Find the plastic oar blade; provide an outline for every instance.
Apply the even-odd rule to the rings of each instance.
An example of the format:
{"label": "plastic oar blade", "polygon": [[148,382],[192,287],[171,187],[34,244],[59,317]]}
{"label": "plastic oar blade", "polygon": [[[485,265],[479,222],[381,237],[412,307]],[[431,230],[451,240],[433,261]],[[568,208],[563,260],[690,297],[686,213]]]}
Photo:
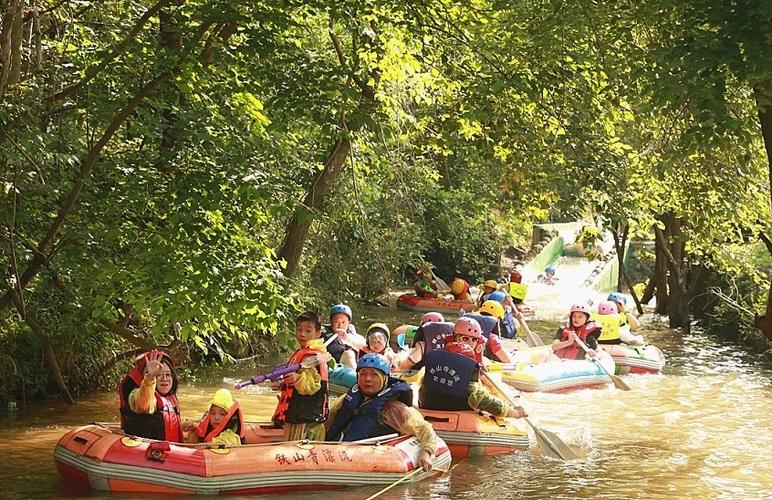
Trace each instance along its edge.
{"label": "plastic oar blade", "polygon": [[[625,391],[629,391],[632,389],[617,375],[610,373],[597,359],[593,358],[591,359],[609,376],[615,387],[621,390]],[[579,346],[587,353],[589,352],[589,348],[581,339],[577,338],[576,341]]]}
{"label": "plastic oar blade", "polygon": [[538,427],[529,422],[533,428],[535,432],[537,443],[545,456],[555,459],[566,460],[574,460],[580,457],[553,432]]}
{"label": "plastic oar blade", "polygon": [[544,344],[543,340],[537,335],[533,332],[529,330],[527,333],[526,340],[529,346],[532,347],[536,347],[543,346]]}

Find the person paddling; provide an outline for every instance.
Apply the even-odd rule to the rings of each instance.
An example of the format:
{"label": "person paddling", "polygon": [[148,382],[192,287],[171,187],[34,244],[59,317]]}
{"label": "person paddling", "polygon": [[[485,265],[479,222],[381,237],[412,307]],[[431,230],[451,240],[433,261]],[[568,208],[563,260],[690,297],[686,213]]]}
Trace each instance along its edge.
{"label": "person paddling", "polygon": [[569,359],[585,359],[585,351],[580,347],[576,341],[577,338],[586,343],[589,348],[588,355],[594,358],[595,351],[598,347],[598,339],[601,334],[602,330],[601,326],[591,318],[591,313],[590,308],[587,304],[577,303],[570,307],[569,318],[567,324],[559,328],[552,343],[552,349],[554,353],[558,358]]}

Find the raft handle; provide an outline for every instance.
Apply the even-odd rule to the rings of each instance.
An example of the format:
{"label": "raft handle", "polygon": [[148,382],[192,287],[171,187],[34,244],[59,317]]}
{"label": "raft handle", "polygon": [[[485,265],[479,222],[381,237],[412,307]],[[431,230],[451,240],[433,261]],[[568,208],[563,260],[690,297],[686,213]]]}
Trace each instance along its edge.
{"label": "raft handle", "polygon": [[446,417],[440,417],[429,415],[424,415],[424,419],[430,422],[439,422],[448,423],[450,422],[450,418]]}
{"label": "raft handle", "polygon": [[88,439],[84,438],[80,436],[76,436],[72,439],[76,442],[82,445],[88,444]]}

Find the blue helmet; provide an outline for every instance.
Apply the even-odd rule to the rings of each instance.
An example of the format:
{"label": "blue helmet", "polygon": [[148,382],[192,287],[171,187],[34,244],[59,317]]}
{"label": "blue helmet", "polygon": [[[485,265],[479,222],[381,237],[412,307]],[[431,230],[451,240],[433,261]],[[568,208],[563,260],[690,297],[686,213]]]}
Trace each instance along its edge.
{"label": "blue helmet", "polygon": [[488,300],[492,300],[501,303],[505,300],[507,295],[506,292],[502,291],[496,291],[492,293],[488,296]]}
{"label": "blue helmet", "polygon": [[380,371],[388,376],[390,373],[391,365],[387,358],[383,355],[370,353],[363,356],[359,360],[357,366],[357,371],[363,368],[372,368]]}
{"label": "blue helmet", "polygon": [[352,316],[352,311],[350,307],[344,304],[337,304],[332,307],[330,311],[330,317],[338,313],[342,313],[346,315],[351,321],[353,314]]}
{"label": "blue helmet", "polygon": [[555,273],[555,267],[550,265],[545,268],[545,273]]}
{"label": "blue helmet", "polygon": [[617,302],[621,302],[624,306],[625,304],[626,306],[627,302],[626,296],[618,292],[614,292],[608,295],[607,299],[608,301]]}

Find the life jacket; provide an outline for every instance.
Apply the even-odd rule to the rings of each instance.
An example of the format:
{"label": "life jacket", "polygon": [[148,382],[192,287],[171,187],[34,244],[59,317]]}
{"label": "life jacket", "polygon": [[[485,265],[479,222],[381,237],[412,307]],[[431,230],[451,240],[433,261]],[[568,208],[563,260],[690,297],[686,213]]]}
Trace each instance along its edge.
{"label": "life jacket", "polygon": [[[295,387],[282,382],[278,405],[272,419],[276,426],[282,427],[284,423],[302,423],[323,422],[327,419],[328,407],[328,372],[326,363],[321,363],[316,366],[321,376],[321,387],[316,393],[309,395],[298,394]],[[298,350],[288,360],[287,365],[300,364],[305,357],[322,353],[322,350],[306,347]]]}
{"label": "life jacket", "polygon": [[162,361],[166,361],[171,369],[173,380],[172,386],[167,396],[162,396],[156,389],[155,393],[156,403],[156,411],[152,414],[138,414],[131,410],[129,403],[129,396],[133,390],[139,387],[144,379],[144,373],[146,365],[146,359],[143,355],[134,368],[123,377],[119,384],[120,413],[121,417],[121,428],[126,434],[152,439],[174,442],[183,442],[183,436],[180,418],[179,403],[176,396],[177,384],[177,379],[172,358],[167,354],[162,352]]}
{"label": "life jacket", "polygon": [[[350,349],[348,345],[343,343],[340,339],[336,338],[326,348],[327,352],[339,363],[342,355],[345,350]],[[325,341],[329,339],[334,333],[330,325],[323,324],[322,327],[322,336]],[[347,334],[356,333],[354,326],[350,324],[347,328]]]}
{"label": "life jacket", "polygon": [[622,343],[620,339],[620,315],[616,314],[605,315],[593,314],[592,319],[601,325],[602,328],[600,337],[598,339],[599,344],[618,344]]}
{"label": "life jacket", "polygon": [[517,329],[514,316],[508,307],[504,317],[500,322],[500,332],[502,337],[510,339],[515,338],[517,334]]}
{"label": "life jacket", "polygon": [[422,408],[439,410],[467,410],[471,409],[468,404],[470,382],[478,380],[479,364],[474,360],[462,355],[442,350],[436,350],[427,354],[425,362],[425,374],[423,382]]}
{"label": "life jacket", "polygon": [[[454,324],[450,322],[431,322],[421,326],[419,330],[423,334],[424,348],[424,357],[411,368],[418,371],[423,367],[426,354],[434,350],[443,348],[446,336],[452,334]],[[416,338],[419,338],[417,333]]]}
{"label": "life jacket", "polygon": [[513,301],[520,301],[514,303],[519,303],[525,300],[528,289],[528,287],[522,283],[510,282],[508,286],[508,291],[510,296],[512,297]]}
{"label": "life jacket", "polygon": [[354,385],[346,394],[343,402],[335,417],[334,421],[326,436],[326,441],[353,441],[397,432],[380,421],[380,416],[385,404],[392,400],[396,399],[408,406],[412,406],[412,390],[406,382],[390,376],[386,387],[373,397],[366,400],[358,385]]}
{"label": "life jacket", "polygon": [[[564,326],[561,332],[561,341],[565,341],[567,340],[572,329],[582,341],[586,343],[586,338],[601,328],[596,322],[591,319],[577,330],[573,330],[573,328],[568,325]],[[560,358],[569,359],[584,359],[586,353],[578,344],[574,343],[572,345],[558,350],[553,353]]]}
{"label": "life jacket", "polygon": [[238,401],[234,401],[230,409],[217,426],[213,428],[210,425],[208,413],[200,422],[195,432],[201,440],[207,442],[211,442],[213,438],[218,436],[227,429],[233,430],[240,438],[243,445],[245,442],[245,434],[243,422],[243,416]]}

